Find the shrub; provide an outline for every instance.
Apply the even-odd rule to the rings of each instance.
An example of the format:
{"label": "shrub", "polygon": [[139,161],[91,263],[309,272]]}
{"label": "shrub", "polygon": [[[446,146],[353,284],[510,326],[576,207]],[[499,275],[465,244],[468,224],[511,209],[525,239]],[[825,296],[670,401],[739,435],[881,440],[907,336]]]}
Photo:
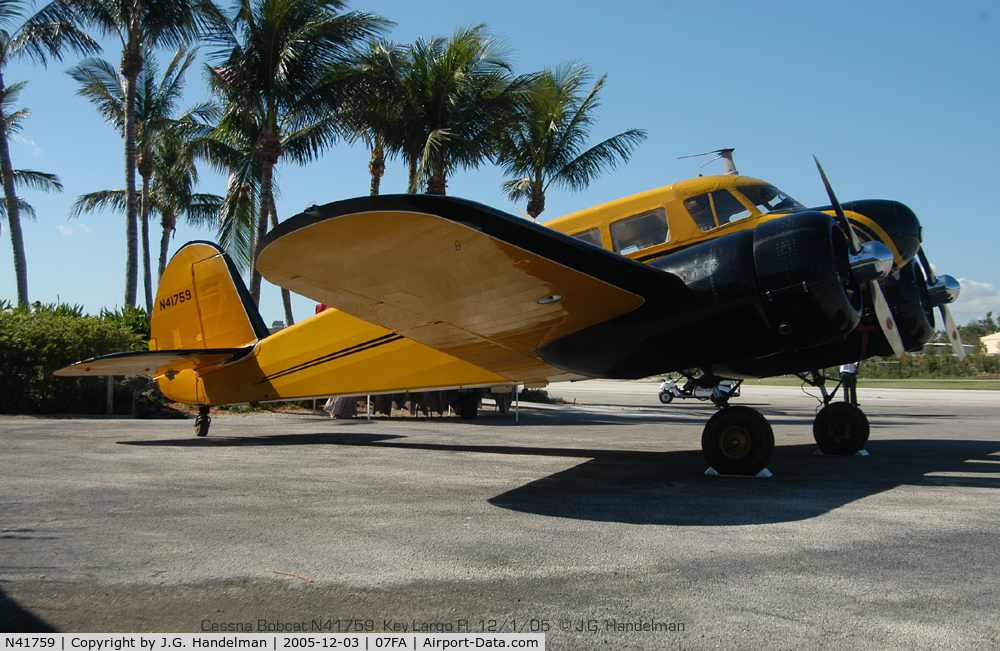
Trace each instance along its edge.
{"label": "shrub", "polygon": [[[78,361],[113,352],[145,349],[147,344],[143,336],[135,332],[134,321],[116,318],[84,316],[79,306],[56,305],[12,308],[8,303],[0,303],[0,413],[102,413],[106,408],[106,378],[65,378],[53,376],[53,371]],[[115,404],[131,410],[129,379],[117,378],[116,395],[120,390],[123,398]]]}

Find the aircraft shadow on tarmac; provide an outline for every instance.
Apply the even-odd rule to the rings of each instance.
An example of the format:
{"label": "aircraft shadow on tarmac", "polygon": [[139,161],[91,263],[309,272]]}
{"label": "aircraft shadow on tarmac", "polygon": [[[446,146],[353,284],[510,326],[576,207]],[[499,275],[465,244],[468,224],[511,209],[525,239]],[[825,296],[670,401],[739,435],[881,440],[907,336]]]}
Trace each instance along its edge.
{"label": "aircraft shadow on tarmac", "polygon": [[[698,526],[719,526],[789,522],[815,517],[857,500],[904,485],[1000,488],[1000,456],[1000,442],[991,441],[902,439],[869,441],[869,457],[839,457],[815,455],[815,444],[777,445],[770,467],[773,478],[720,477],[703,475],[706,465],[700,450],[652,452],[546,446],[430,443],[411,441],[404,435],[363,432],[348,426],[339,432],[137,441],[121,441],[126,445],[198,447],[313,445],[354,446],[426,450],[430,451],[561,457],[587,459],[582,463],[491,498],[490,503],[501,508],[547,516],[623,523]],[[566,424],[575,419],[540,419],[543,424]],[[777,424],[792,425],[801,419],[790,415],[788,419],[776,418]],[[619,427],[633,419],[609,418],[608,423]],[[606,419],[588,419],[590,426]]]}
{"label": "aircraft shadow on tarmac", "polygon": [[39,618],[6,595],[4,591],[0,588],[0,633],[45,633],[57,631],[50,624]]}
{"label": "aircraft shadow on tarmac", "polygon": [[970,441],[889,440],[869,442],[870,457],[832,457],[815,455],[816,445],[778,445],[770,467],[775,476],[766,478],[703,476],[705,464],[700,452],[637,453],[631,458],[597,456],[589,461],[491,498],[491,504],[512,510],[550,516],[623,523],[698,526],[725,526],[796,521],[815,517],[851,502],[904,485],[1000,488],[1000,458],[989,456],[1000,453],[1000,442]]}

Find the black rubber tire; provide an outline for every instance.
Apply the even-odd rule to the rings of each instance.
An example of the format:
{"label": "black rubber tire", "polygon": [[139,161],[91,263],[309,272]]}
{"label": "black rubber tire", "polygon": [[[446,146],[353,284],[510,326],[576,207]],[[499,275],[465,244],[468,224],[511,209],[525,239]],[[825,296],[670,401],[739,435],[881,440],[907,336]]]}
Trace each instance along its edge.
{"label": "black rubber tire", "polygon": [[711,417],[703,430],[702,443],[703,453],[711,467],[720,474],[735,475],[756,475],[766,468],[772,457],[774,450],[774,436],[771,426],[761,414],[752,408],[740,406],[723,408]]}
{"label": "black rubber tire", "polygon": [[667,404],[671,403],[675,395],[671,391],[664,390],[665,391],[660,391],[659,396],[660,403]]}
{"label": "black rubber tire", "polygon": [[194,427],[196,436],[201,437],[207,436],[211,421],[210,416],[204,416],[198,415],[195,419]]}
{"label": "black rubber tire", "polygon": [[864,412],[856,405],[846,402],[831,402],[818,413],[813,423],[813,432],[816,442],[825,455],[852,455],[865,448],[870,436],[870,424]]}

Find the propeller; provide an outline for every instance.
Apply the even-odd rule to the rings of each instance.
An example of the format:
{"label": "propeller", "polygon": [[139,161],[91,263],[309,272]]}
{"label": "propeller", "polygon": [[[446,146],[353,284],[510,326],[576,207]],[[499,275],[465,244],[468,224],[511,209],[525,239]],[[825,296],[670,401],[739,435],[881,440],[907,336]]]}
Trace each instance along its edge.
{"label": "propeller", "polygon": [[[889,250],[883,243],[871,241],[862,245],[836,196],[832,187],[815,153],[813,156],[832,205],[842,228],[849,235],[850,249],[852,260],[852,272],[861,283],[866,281],[870,291],[875,313],[882,331],[886,337],[894,353],[901,362],[905,360],[906,354],[895,320],[879,284],[878,280],[888,275],[891,270],[891,251],[887,269],[884,264],[887,260],[881,257],[880,247]],[[867,267],[867,273],[857,274],[858,270]],[[865,265],[860,264],[865,257]]]}
{"label": "propeller", "polygon": [[937,276],[934,272],[921,246],[918,253],[928,285],[928,292],[932,305],[939,308],[948,338],[956,355],[960,361],[964,361],[966,355],[963,343],[946,303],[954,302],[960,287],[959,283],[950,276],[945,275]]}

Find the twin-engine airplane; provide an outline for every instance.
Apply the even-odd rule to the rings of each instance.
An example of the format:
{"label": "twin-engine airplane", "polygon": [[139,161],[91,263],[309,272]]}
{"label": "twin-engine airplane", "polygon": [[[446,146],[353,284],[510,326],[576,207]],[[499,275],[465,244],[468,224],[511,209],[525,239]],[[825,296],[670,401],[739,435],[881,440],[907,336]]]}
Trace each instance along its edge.
{"label": "twin-engine airplane", "polygon": [[[831,401],[821,369],[870,357],[918,349],[934,335],[933,307],[940,307],[959,355],[963,349],[946,308],[961,288],[951,277],[935,275],[921,250],[921,227],[914,213],[901,203],[879,199],[839,204],[828,182],[830,206],[809,209],[765,181],[736,174],[729,149],[721,151],[728,173],[691,179],[570,214],[542,225],[461,199],[417,194],[358,198],[313,208],[280,224],[262,239],[256,265],[268,281],[334,307],[270,336],[234,265],[214,243],[191,242],[179,250],[163,273],[153,311],[149,351],[106,355],[61,369],[59,375],[151,374],[169,399],[200,406],[196,434],[207,434],[211,405],[420,390],[489,388],[494,392],[588,378],[635,379],[679,370],[713,392],[719,410],[706,424],[701,443],[709,465],[722,474],[758,474],[771,458],[775,439],[767,420],[756,410],[727,404],[730,393],[720,379],[794,374],[822,389],[825,405],[814,422],[814,436],[825,453],[854,454],[866,444],[870,429],[864,413],[851,403]],[[480,394],[472,392],[458,404],[460,416],[473,417]]]}

